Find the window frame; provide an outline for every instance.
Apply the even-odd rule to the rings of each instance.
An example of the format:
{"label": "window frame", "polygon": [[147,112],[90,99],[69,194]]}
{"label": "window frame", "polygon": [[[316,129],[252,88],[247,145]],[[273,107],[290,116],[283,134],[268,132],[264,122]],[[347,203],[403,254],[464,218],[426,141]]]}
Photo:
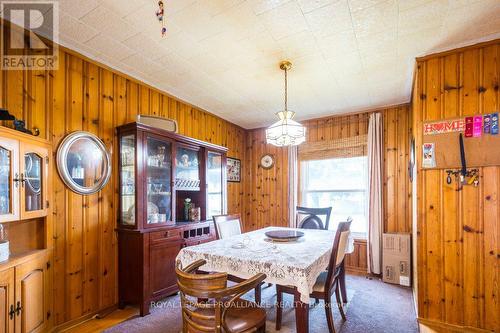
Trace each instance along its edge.
{"label": "window frame", "polygon": [[[365,188],[361,189],[332,189],[310,190],[307,189],[307,185],[309,181],[310,174],[307,169],[310,162],[326,160],[347,159],[358,157],[365,157],[368,164],[368,155],[363,155],[361,156],[332,158],[328,159],[308,160],[298,160],[298,188],[297,199],[299,204],[303,206],[307,206],[305,201],[308,193],[364,193],[365,200],[364,207],[364,214],[366,222],[364,232],[352,232],[356,239],[367,239],[368,233],[368,207],[369,203],[368,176],[368,165],[366,165],[365,172]],[[330,219],[330,226],[334,225]]]}

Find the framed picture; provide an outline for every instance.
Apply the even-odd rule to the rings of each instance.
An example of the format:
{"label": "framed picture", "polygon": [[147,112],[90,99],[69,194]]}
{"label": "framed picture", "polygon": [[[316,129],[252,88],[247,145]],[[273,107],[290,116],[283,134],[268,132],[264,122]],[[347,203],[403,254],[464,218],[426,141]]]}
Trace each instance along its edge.
{"label": "framed picture", "polygon": [[241,180],[241,160],[239,159],[227,157],[227,181],[230,182],[240,182]]}

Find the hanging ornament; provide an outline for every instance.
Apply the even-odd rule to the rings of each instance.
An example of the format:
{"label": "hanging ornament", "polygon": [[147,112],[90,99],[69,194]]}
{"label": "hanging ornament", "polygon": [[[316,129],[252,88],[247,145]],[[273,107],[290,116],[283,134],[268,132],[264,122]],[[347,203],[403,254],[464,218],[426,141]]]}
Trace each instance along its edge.
{"label": "hanging ornament", "polygon": [[161,31],[162,37],[165,37],[166,35],[167,30],[165,25],[164,12],[164,4],[162,0],[159,0],[158,3],[158,8],[156,12],[156,14],[157,18],[161,25]]}

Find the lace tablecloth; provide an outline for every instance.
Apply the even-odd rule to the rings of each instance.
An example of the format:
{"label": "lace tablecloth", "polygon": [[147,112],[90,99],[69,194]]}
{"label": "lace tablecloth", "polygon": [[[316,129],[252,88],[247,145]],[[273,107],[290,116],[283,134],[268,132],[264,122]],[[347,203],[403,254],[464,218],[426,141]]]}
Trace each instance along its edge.
{"label": "lace tablecloth", "polygon": [[[180,251],[177,257],[184,267],[197,260],[204,259],[208,263],[200,269],[207,271],[223,272],[246,279],[251,277],[258,273],[264,273],[267,277],[265,281],[269,283],[296,286],[301,295],[301,302],[309,303],[309,296],[319,274],[327,268],[332,250],[335,231],[299,229],[306,234],[299,241],[287,243],[272,242],[267,239],[264,232],[286,228],[269,227],[262,229],[225,239],[215,241],[185,248]],[[346,251],[350,254],[354,248],[352,236],[350,236]]]}

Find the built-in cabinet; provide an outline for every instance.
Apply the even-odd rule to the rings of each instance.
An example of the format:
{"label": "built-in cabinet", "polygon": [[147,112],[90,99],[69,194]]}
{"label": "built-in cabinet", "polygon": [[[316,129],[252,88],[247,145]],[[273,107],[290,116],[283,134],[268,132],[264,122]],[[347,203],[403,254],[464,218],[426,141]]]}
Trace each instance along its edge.
{"label": "built-in cabinet", "polygon": [[48,297],[49,293],[48,261],[47,252],[43,250],[21,257],[12,259],[0,266],[0,332],[14,332],[27,333],[44,332],[47,326],[50,315],[50,301]]}
{"label": "built-in cabinet", "polygon": [[51,145],[49,141],[0,126],[0,222],[7,233],[10,251],[9,259],[0,262],[0,332],[32,333],[49,331],[51,322],[51,298],[49,274],[52,238],[50,234],[50,195],[48,189],[50,182]]}
{"label": "built-in cabinet", "polygon": [[[215,229],[211,220],[213,215],[225,214],[226,210],[226,148],[141,124],[133,123],[118,127],[120,187],[120,218],[118,222],[119,264],[119,303],[121,307],[131,303],[139,304],[141,316],[148,314],[151,301],[155,301],[177,292],[175,269],[175,259],[181,248],[215,240]],[[183,204],[188,197],[199,210],[199,221],[189,221]]]}

